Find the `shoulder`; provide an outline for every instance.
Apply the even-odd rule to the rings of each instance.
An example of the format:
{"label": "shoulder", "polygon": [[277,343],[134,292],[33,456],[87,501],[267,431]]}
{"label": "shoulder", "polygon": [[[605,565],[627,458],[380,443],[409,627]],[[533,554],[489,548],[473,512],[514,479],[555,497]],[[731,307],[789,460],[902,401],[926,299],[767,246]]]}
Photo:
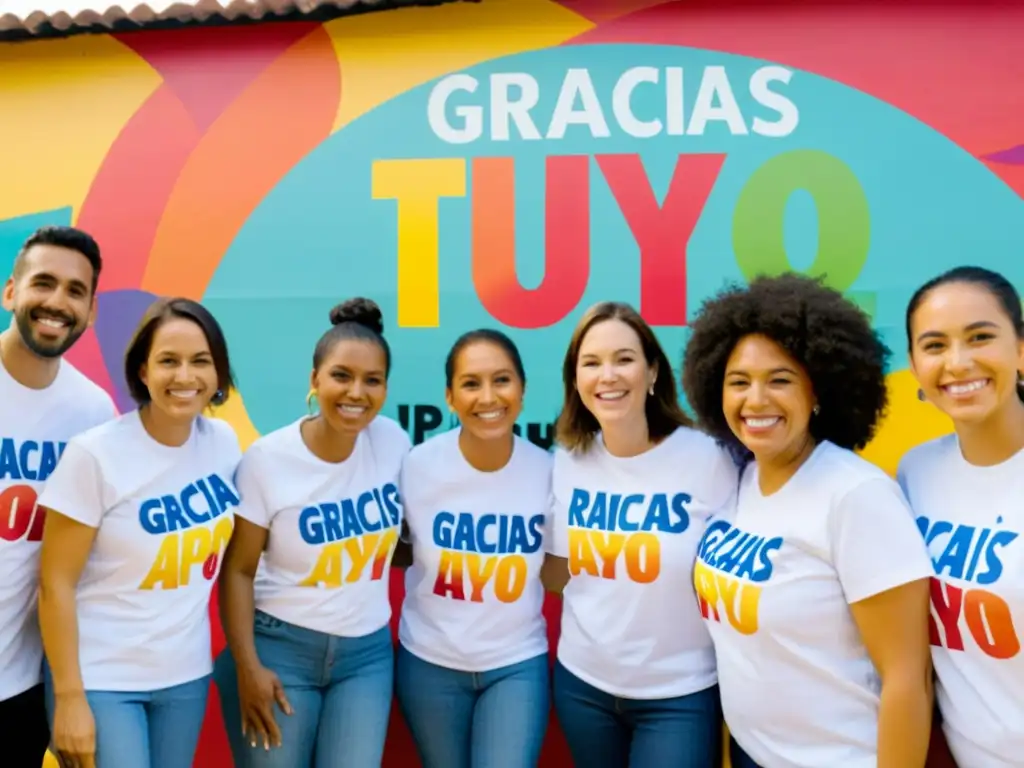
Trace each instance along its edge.
{"label": "shoulder", "polygon": [[515,436],[515,455],[528,471],[550,472],[554,461],[554,455],[550,452],[521,437]]}
{"label": "shoulder", "polygon": [[897,474],[901,481],[912,481],[918,476],[924,474],[930,474],[958,450],[956,434],[948,434],[915,446],[907,451],[900,460]]}
{"label": "shoulder", "polygon": [[105,390],[82,373],[66,360],[62,360],[60,385],[62,397],[66,397],[70,402],[75,403],[75,407],[87,412],[94,423],[100,424],[117,416],[117,410],[112,398]]}
{"label": "shoulder", "polygon": [[242,455],[242,463],[247,466],[267,461],[284,454],[296,454],[301,439],[298,432],[298,422],[293,422],[262,435],[252,442]]}
{"label": "shoulder", "polygon": [[201,435],[205,438],[221,443],[233,445],[237,447],[239,443],[237,434],[230,423],[220,418],[201,416],[197,420],[196,427]]}
{"label": "shoulder", "polygon": [[817,489],[829,498],[832,509],[861,508],[865,505],[877,502],[883,504],[894,502],[905,505],[903,494],[895,480],[879,467],[852,451],[824,442],[819,448],[819,454],[814,468],[815,472],[814,482]]}
{"label": "shoulder", "polygon": [[412,447],[412,443],[406,431],[394,419],[381,415],[377,415],[366,428],[367,434],[373,444],[405,455]]}
{"label": "shoulder", "polygon": [[[431,437],[408,450],[404,460],[403,467],[405,473],[420,471],[438,461],[445,461],[457,450],[458,430],[453,429]],[[407,434],[403,430],[402,434],[408,439]]]}
{"label": "shoulder", "polygon": [[126,449],[125,442],[137,439],[145,434],[139,420],[137,411],[133,410],[92,427],[71,438],[67,445],[98,455],[113,449]]}

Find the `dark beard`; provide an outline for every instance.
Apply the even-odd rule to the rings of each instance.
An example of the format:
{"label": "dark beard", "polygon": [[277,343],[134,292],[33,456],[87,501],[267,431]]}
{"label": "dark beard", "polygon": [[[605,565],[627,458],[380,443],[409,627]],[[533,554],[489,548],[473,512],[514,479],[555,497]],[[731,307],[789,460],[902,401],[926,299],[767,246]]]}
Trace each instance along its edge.
{"label": "dark beard", "polygon": [[40,343],[35,337],[33,331],[33,322],[31,316],[32,310],[23,310],[15,315],[17,328],[25,346],[34,354],[45,359],[52,359],[61,357],[73,346],[86,330],[87,326],[72,325],[65,340],[57,345]]}

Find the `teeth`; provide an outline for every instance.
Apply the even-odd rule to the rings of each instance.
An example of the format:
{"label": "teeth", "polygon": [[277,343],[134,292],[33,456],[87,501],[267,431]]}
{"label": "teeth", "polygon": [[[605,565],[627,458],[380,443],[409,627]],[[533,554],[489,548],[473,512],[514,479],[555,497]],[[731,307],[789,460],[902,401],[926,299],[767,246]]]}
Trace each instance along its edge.
{"label": "teeth", "polygon": [[596,395],[597,398],[603,400],[617,400],[621,399],[626,396],[627,392],[625,391],[616,391],[614,392],[610,392],[600,393]]}
{"label": "teeth", "polygon": [[170,391],[170,395],[175,398],[184,399],[190,399],[198,394],[198,390],[192,389],[193,390],[188,390]]}
{"label": "teeth", "polygon": [[344,413],[355,415],[362,414],[367,409],[363,406],[343,405],[339,409]]}
{"label": "teeth", "polygon": [[65,322],[51,318],[39,318],[38,322],[49,327],[57,329],[65,327]]}
{"label": "teeth", "polygon": [[947,388],[950,393],[957,395],[967,394],[979,390],[985,386],[988,381],[984,379],[963,384],[956,384],[948,385]]}
{"label": "teeth", "polygon": [[503,410],[484,412],[474,414],[479,418],[486,420],[496,420],[503,416],[505,411]]}
{"label": "teeth", "polygon": [[747,425],[753,428],[764,428],[771,427],[779,421],[779,417],[768,417],[766,418],[745,418],[744,421]]}

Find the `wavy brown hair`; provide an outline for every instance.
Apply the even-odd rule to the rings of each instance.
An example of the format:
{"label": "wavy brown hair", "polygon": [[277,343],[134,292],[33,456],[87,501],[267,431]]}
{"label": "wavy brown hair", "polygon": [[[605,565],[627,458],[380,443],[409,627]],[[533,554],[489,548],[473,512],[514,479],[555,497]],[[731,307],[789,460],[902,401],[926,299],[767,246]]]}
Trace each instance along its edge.
{"label": "wavy brown hair", "polygon": [[583,404],[576,385],[576,371],[581,345],[588,331],[597,324],[609,320],[618,320],[631,327],[640,339],[642,351],[648,366],[655,366],[657,373],[654,385],[654,395],[647,398],[645,412],[650,440],[657,442],[671,434],[679,427],[692,427],[692,422],[680,406],[671,364],[651,328],[635,309],[628,304],[617,302],[601,302],[588,309],[574,330],[563,363],[564,402],[556,423],[556,441],[567,450],[584,452],[591,446],[600,426],[596,418]]}

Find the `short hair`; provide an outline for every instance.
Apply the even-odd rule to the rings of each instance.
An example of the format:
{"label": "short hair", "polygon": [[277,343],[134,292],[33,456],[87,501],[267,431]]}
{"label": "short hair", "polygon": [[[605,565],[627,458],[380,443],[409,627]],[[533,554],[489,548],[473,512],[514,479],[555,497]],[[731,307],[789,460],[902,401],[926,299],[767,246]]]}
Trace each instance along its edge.
{"label": "short hair", "polygon": [[806,370],[820,408],[808,427],[816,442],[826,440],[850,450],[863,448],[870,441],[888,402],[885,371],[890,351],[874,331],[866,314],[840,293],[824,285],[820,280],[791,272],[778,276],[755,278],[748,287],[731,286],[704,303],[692,324],[683,364],[683,387],[702,429],[727,445],[737,457],[750,458],[747,450],[729,428],[723,410],[723,384],[728,360],[740,340],[751,335],[762,335],[774,341]]}
{"label": "short hair", "polygon": [[628,304],[619,302],[600,302],[586,311],[573,332],[563,363],[564,402],[556,423],[556,439],[566,450],[582,452],[588,450],[600,428],[597,418],[584,406],[576,386],[576,369],[581,345],[588,331],[597,324],[609,320],[618,320],[632,328],[639,338],[643,354],[648,365],[656,365],[658,372],[654,385],[654,395],[647,398],[645,408],[649,436],[656,441],[671,435],[678,427],[690,427],[693,423],[680,407],[671,365],[652,329],[636,310]]}
{"label": "short hair", "polygon": [[445,363],[446,386],[450,389],[452,387],[456,364],[459,354],[467,347],[475,343],[490,343],[502,349],[509,358],[524,387],[526,383],[526,376],[520,353],[514,342],[505,333],[492,329],[482,328],[465,332],[456,340],[449,351]]}
{"label": "short hair", "polygon": [[148,359],[156,332],[163,324],[173,319],[184,319],[192,321],[202,329],[208,344],[218,378],[218,391],[211,400],[213,405],[223,405],[234,385],[234,377],[231,369],[227,343],[220,325],[211,313],[199,303],[190,299],[178,297],[157,299],[145,312],[127,348],[125,355],[125,378],[130,397],[140,406],[150,402],[151,396],[140,374],[141,367]]}
{"label": "short hair", "polygon": [[93,237],[82,230],[70,226],[46,225],[33,232],[24,242],[15,258],[12,274],[16,280],[24,267],[25,258],[30,249],[36,246],[45,245],[60,247],[79,252],[87,259],[93,270],[91,292],[95,295],[102,267],[102,261],[99,245]]}
{"label": "short hair", "polygon": [[318,371],[324,359],[339,341],[350,339],[368,341],[380,347],[385,357],[385,377],[389,376],[391,365],[391,350],[383,335],[384,328],[382,312],[379,307],[373,300],[362,297],[354,297],[337,305],[329,312],[329,319],[332,327],[325,331],[315,347],[313,355],[313,369]]}
{"label": "short hair", "polygon": [[[911,328],[913,317],[920,305],[931,291],[941,286],[957,283],[975,285],[988,291],[997,301],[1010,322],[1018,338],[1024,340],[1024,314],[1019,293],[1006,277],[997,272],[976,266],[960,266],[949,270],[929,280],[917,289],[908,303],[905,320],[908,349],[912,354],[913,348],[913,340]],[[1018,397],[1024,402],[1024,387],[1018,386]]]}

